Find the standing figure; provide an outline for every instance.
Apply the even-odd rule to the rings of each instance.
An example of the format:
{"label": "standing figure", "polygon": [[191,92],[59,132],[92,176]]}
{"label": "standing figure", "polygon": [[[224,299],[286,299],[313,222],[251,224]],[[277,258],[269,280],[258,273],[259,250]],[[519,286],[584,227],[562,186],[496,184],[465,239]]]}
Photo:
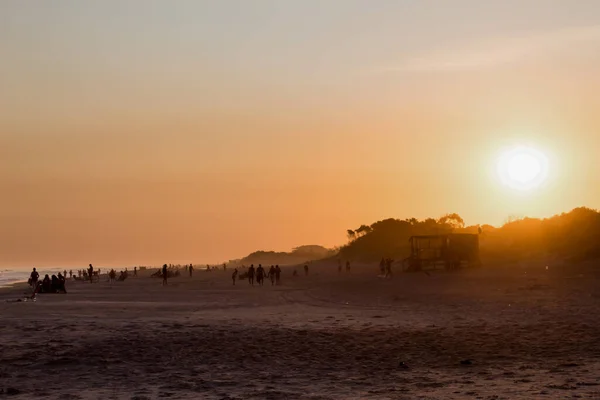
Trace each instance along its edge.
{"label": "standing figure", "polygon": [[254,285],[254,281],[255,269],[253,263],[248,270],[248,278],[249,284]]}
{"label": "standing figure", "polygon": [[189,271],[189,276],[191,279],[193,275],[193,271],[194,269],[192,264],[190,264],[188,269]]}
{"label": "standing figure", "polygon": [[309,269],[308,265],[304,265],[305,276],[306,275],[307,277],[309,273]]}
{"label": "standing figure", "polygon": [[259,266],[256,271],[256,275],[257,283],[261,286],[263,285],[264,281],[264,276],[265,272],[263,266],[262,268],[262,264],[259,264]]}
{"label": "standing figure", "polygon": [[233,285],[235,286],[238,273],[237,267],[236,269],[235,267],[233,274],[232,272],[232,277]]}
{"label": "standing figure", "polygon": [[39,274],[36,269],[37,268],[33,268],[33,269],[30,276],[30,282],[31,286],[35,289],[37,287],[37,283],[39,279]]}
{"label": "standing figure", "polygon": [[393,277],[392,272],[392,265],[394,260],[393,260],[390,258],[389,257],[386,261],[386,270],[385,277],[390,279]]}
{"label": "standing figure", "polygon": [[276,264],[275,270],[276,280],[276,284],[279,285],[280,283],[281,273],[281,269],[278,264],[277,266]]}
{"label": "standing figure", "polygon": [[271,282],[273,287],[274,284],[275,286],[276,272],[275,267],[272,265],[269,270],[268,274]]}
{"label": "standing figure", "polygon": [[350,261],[347,261],[346,264],[346,272],[350,272]]}
{"label": "standing figure", "polygon": [[164,287],[165,286],[168,284],[168,269],[167,264],[164,264],[162,268],[162,275],[163,279],[162,283]]}
{"label": "standing figure", "polygon": [[91,263],[90,265],[89,263],[88,274],[90,281],[90,283],[93,283],[93,271],[94,269]]}

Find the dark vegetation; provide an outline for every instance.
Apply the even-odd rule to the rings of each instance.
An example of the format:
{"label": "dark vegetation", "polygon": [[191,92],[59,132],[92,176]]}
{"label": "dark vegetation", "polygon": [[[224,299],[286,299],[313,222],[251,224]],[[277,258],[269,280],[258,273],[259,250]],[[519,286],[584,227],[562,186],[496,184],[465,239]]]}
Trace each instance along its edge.
{"label": "dark vegetation", "polygon": [[291,252],[257,251],[238,261],[239,264],[242,264],[247,266],[252,264],[275,265],[291,265],[303,263],[314,260],[324,259],[335,255],[335,251],[318,245],[305,245],[293,249]]}
{"label": "dark vegetation", "polygon": [[469,233],[480,234],[480,248],[483,261],[491,259],[502,261],[514,261],[526,259],[539,259],[551,257],[569,261],[582,261],[600,257],[600,214],[597,210],[581,207],[565,213],[544,219],[527,218],[512,220],[497,229],[489,225],[465,227],[463,219],[457,214],[450,214],[436,220],[431,218],[425,220],[409,219],[388,219],[376,222],[371,225],[363,225],[356,229],[347,231],[349,242],[339,250],[341,258],[364,262],[375,262],[384,257],[390,257],[397,260],[407,257],[410,253],[409,238],[414,235],[421,235],[455,233]]}
{"label": "dark vegetation", "polygon": [[481,258],[484,263],[490,260],[510,262],[514,261],[553,258],[573,262],[579,262],[600,257],[600,212],[591,208],[580,207],[569,212],[543,219],[530,218],[512,219],[499,228],[488,225],[466,226],[459,214],[449,214],[437,219],[429,218],[421,221],[415,218],[401,220],[392,218],[378,221],[370,225],[362,225],[356,229],[347,231],[348,244],[334,250],[317,245],[300,246],[289,252],[257,251],[238,261],[239,265],[262,264],[296,265],[310,261],[335,257],[358,262],[377,262],[383,257],[401,260],[410,254],[409,237],[417,235],[430,235],[454,233],[464,233],[479,234]]}

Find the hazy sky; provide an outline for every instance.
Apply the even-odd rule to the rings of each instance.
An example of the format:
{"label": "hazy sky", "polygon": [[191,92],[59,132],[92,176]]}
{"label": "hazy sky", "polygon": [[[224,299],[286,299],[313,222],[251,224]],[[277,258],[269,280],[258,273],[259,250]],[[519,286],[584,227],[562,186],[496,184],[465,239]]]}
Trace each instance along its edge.
{"label": "hazy sky", "polygon": [[[0,10],[0,265],[114,265],[173,262],[217,262],[244,255],[256,249],[288,250],[299,244],[339,245],[345,241],[345,230],[383,218],[438,217],[447,212],[459,212],[467,222],[500,224],[510,215],[546,216],[580,206],[600,207],[600,172],[597,161],[600,140],[600,2],[595,0],[435,0],[314,0],[114,1],[2,0]],[[546,187],[525,195],[503,187],[493,173],[496,156],[504,147],[526,142],[547,153],[551,169]]]}

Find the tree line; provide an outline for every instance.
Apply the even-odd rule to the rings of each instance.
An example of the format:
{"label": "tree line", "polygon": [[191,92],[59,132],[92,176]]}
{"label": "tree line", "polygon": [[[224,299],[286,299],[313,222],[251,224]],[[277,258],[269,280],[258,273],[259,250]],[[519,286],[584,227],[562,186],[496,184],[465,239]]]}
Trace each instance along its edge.
{"label": "tree line", "polygon": [[348,243],[339,249],[339,257],[365,262],[373,262],[388,256],[397,260],[407,257],[410,253],[409,237],[419,235],[430,235],[456,233],[470,233],[480,235],[480,246],[482,259],[492,259],[515,261],[530,258],[554,257],[570,261],[580,261],[600,257],[600,214],[597,210],[581,207],[566,213],[543,219],[533,218],[514,218],[498,228],[488,225],[465,226],[463,218],[455,213],[445,215],[438,219],[430,218],[419,220],[415,218],[405,219],[385,219],[369,225],[362,225],[355,229],[347,230]]}

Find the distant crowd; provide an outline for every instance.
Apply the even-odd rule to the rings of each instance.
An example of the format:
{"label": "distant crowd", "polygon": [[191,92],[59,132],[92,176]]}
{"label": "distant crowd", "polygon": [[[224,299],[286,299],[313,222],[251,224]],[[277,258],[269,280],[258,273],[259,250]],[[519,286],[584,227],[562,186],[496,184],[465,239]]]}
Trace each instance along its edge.
{"label": "distant crowd", "polygon": [[[235,266],[231,275],[232,284],[236,285],[236,280],[248,280],[249,285],[256,285],[263,286],[266,279],[270,281],[272,286],[281,285],[282,270],[279,265],[272,265],[267,269],[260,264],[256,268],[253,263],[248,269],[245,265],[241,265],[242,273]],[[34,294],[39,293],[66,293],[67,270],[52,276],[47,275],[40,281],[38,271],[34,267],[29,279]],[[191,278],[195,270],[194,264],[180,265],[165,264],[150,276],[162,278],[162,283],[166,286],[170,278],[179,277],[182,271]],[[95,269],[90,263],[88,268],[77,270],[75,275],[71,269],[68,273],[68,277],[73,280],[93,283],[100,280],[101,269]],[[113,268],[106,274],[108,282],[124,281],[129,278],[130,271],[126,268],[118,272]],[[381,276],[392,279],[392,271],[393,259],[383,257],[379,265]],[[210,272],[221,268],[227,272],[227,264],[223,262],[222,266],[216,266],[206,265],[205,271]],[[338,258],[338,274],[343,272],[343,261]],[[351,261],[345,261],[345,269],[348,274],[351,270]],[[139,268],[144,270],[148,267],[133,267],[133,276],[137,276]],[[303,268],[305,277],[309,275],[309,265],[305,264]],[[298,270],[294,269],[292,275],[295,279],[298,275]]]}
{"label": "distant crowd", "polygon": [[[277,265],[271,265],[268,271],[263,268],[261,263],[256,269],[253,264],[252,264],[244,274],[240,275],[240,279],[248,279],[249,285],[254,285],[255,281],[258,285],[263,286],[265,277],[266,277],[270,280],[272,285],[279,285],[281,282],[281,268]],[[237,267],[233,272],[232,277],[233,284],[234,286],[238,277],[238,272]]]}
{"label": "distant crowd", "polygon": [[34,296],[38,293],[67,293],[66,288],[66,280],[65,275],[58,273],[58,275],[53,275],[50,277],[47,273],[41,281],[40,276],[36,269],[34,268],[30,276],[28,283],[32,287]]}

